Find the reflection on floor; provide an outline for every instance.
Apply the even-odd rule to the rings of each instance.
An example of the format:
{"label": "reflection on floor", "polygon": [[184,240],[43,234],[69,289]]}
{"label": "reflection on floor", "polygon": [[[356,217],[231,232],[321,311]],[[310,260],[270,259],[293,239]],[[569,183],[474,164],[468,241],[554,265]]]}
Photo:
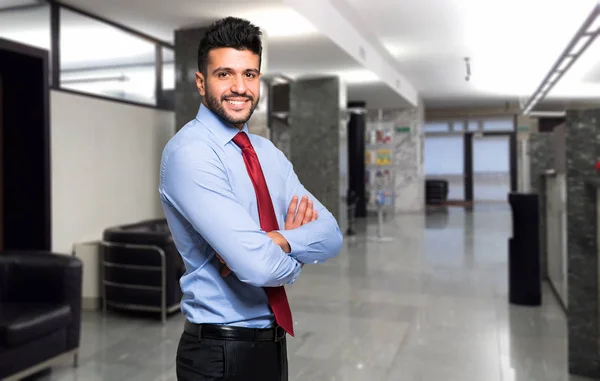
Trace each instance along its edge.
{"label": "reflection on floor", "polygon": [[[384,235],[396,238],[392,243],[381,243],[365,239],[376,234],[376,225],[361,223],[356,239],[346,239],[343,255],[325,264],[306,267],[297,283],[288,290],[296,323],[297,337],[289,341],[290,380],[305,381],[438,381],[548,381],[581,380],[567,375],[565,315],[546,287],[542,308],[511,307],[507,301],[507,239],[510,233],[510,211],[506,205],[486,207],[478,205],[472,214],[461,209],[439,210],[431,214],[398,216],[386,222]],[[183,319],[176,315],[163,327],[157,319],[128,318],[113,312],[105,319],[93,312],[84,315],[81,363],[76,371],[67,365],[57,368],[46,380],[77,381],[157,381],[175,380],[175,353]]]}

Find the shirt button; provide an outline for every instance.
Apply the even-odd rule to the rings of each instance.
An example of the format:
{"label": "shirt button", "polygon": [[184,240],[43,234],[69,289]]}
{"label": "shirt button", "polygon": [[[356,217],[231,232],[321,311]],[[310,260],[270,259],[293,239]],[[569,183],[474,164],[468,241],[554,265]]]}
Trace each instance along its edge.
{"label": "shirt button", "polygon": [[316,260],[312,263],[317,264],[318,264],[318,260]]}

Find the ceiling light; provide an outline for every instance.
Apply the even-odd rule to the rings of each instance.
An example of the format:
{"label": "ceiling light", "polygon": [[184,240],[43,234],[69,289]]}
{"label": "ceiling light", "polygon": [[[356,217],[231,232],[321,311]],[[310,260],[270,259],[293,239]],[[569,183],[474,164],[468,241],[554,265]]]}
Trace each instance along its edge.
{"label": "ceiling light", "polygon": [[589,35],[584,35],[580,37],[578,41],[568,54],[572,55],[578,55],[584,47],[590,40],[593,37]]}
{"label": "ceiling light", "polygon": [[548,80],[548,83],[555,83],[558,78],[560,75],[560,73],[558,72],[554,72],[550,77]]}
{"label": "ceiling light", "polygon": [[366,69],[358,69],[354,70],[346,70],[338,71],[332,74],[338,75],[342,80],[348,84],[355,84],[368,83],[379,82],[380,78],[375,74],[371,71]]}
{"label": "ceiling light", "polygon": [[597,18],[590,26],[586,31],[588,33],[595,33],[600,32],[600,18]]}
{"label": "ceiling light", "polygon": [[259,11],[244,13],[240,16],[249,20],[265,31],[267,38],[287,37],[319,33],[316,27],[305,18],[290,8],[278,8],[276,9],[262,9]]}
{"label": "ceiling light", "polygon": [[[569,65],[570,65],[574,58],[574,56],[566,56],[557,68],[557,70],[561,72],[566,70]],[[558,74],[557,72],[556,74]]]}
{"label": "ceiling light", "polygon": [[586,34],[590,29],[597,28],[600,12],[600,3],[596,3],[567,46],[563,51],[542,82],[537,88],[531,100],[525,107],[525,113],[529,113],[537,103],[543,99],[562,76],[575,62],[590,45],[597,36],[597,34],[591,36]]}

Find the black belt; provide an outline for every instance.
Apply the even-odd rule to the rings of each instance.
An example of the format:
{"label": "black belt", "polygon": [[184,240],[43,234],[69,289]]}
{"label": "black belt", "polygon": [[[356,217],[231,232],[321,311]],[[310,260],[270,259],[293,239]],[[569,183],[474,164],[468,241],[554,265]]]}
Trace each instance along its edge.
{"label": "black belt", "polygon": [[196,324],[186,320],[184,326],[184,331],[187,333],[202,339],[230,340],[235,341],[270,341],[277,342],[281,340],[285,337],[286,333],[282,327],[278,326],[271,328],[267,328],[263,329],[215,325],[209,324]]}

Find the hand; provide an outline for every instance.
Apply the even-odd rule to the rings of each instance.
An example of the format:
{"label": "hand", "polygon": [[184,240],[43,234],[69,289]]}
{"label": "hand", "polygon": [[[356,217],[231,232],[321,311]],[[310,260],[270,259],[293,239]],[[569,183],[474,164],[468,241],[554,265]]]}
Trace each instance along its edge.
{"label": "hand", "polygon": [[309,200],[307,196],[304,196],[300,202],[300,204],[298,207],[298,197],[294,196],[291,201],[289,205],[285,222],[284,227],[285,230],[289,230],[297,228],[307,223],[314,221],[318,219],[318,212],[313,209],[314,205],[313,201]]}
{"label": "hand", "polygon": [[220,271],[220,275],[223,277],[225,277],[229,275],[232,272],[226,264],[223,258],[217,253],[216,254],[217,259],[223,264],[223,265]]}

